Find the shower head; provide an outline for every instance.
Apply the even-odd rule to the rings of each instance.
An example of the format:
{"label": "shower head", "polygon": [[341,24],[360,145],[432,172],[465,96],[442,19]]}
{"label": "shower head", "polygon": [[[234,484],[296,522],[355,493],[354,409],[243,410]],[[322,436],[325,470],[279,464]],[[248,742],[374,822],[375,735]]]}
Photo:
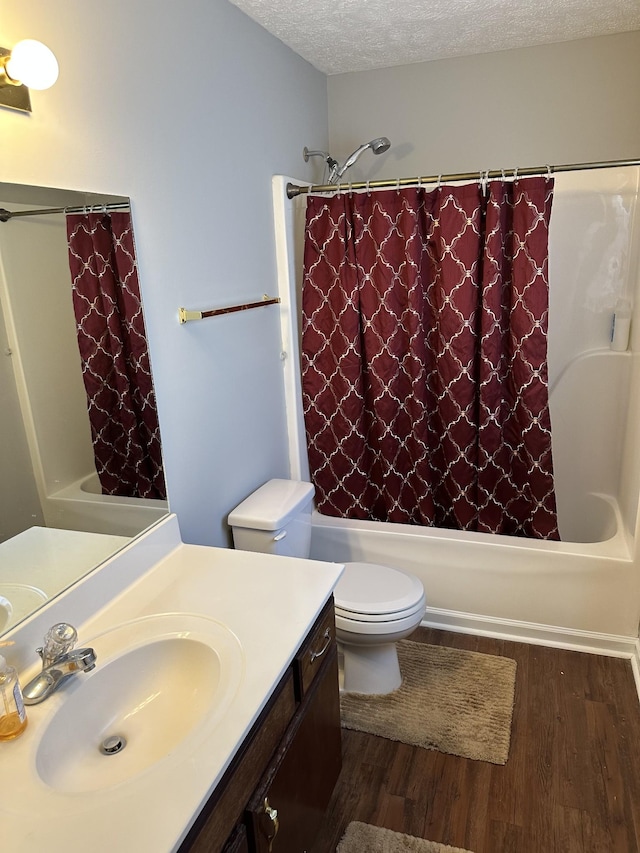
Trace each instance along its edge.
{"label": "shower head", "polygon": [[384,137],[373,139],[369,144],[374,154],[377,155],[386,152],[390,147],[390,142],[388,138]]}
{"label": "shower head", "polygon": [[303,150],[303,157],[306,163],[312,157],[320,157],[324,159],[329,169],[329,175],[327,183],[332,184],[338,183],[343,174],[354,164],[364,151],[371,149],[373,154],[377,155],[386,152],[390,147],[390,142],[388,138],[384,137],[380,137],[359,146],[346,160],[342,166],[328,153],[320,150],[310,150],[305,146]]}
{"label": "shower head", "polygon": [[362,153],[368,149],[372,150],[373,154],[377,155],[383,153],[389,149],[390,145],[389,139],[385,137],[380,137],[359,146],[345,161],[343,165],[332,168],[329,178],[329,183],[337,183],[345,172],[352,166],[353,166]]}

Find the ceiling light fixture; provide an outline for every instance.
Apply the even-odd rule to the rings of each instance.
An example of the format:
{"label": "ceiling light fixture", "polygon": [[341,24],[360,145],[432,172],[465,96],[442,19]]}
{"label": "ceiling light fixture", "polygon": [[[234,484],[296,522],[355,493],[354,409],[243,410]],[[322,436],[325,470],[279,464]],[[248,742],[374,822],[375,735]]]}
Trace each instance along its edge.
{"label": "ceiling light fixture", "polygon": [[58,75],[58,63],[52,51],[38,40],[26,39],[16,44],[11,51],[0,47],[0,105],[14,109],[31,112],[29,88],[40,90],[49,88],[56,82]]}

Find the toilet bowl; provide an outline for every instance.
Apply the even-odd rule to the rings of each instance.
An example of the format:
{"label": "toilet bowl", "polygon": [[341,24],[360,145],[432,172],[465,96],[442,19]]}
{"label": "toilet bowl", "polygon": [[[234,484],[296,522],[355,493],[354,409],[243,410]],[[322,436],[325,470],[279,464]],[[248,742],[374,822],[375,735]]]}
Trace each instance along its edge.
{"label": "toilet bowl", "polygon": [[370,563],[354,562],[345,564],[345,569],[334,591],[336,628],[336,636],[343,656],[341,686],[345,691],[367,694],[381,694],[388,693],[400,687],[402,679],[398,662],[396,643],[410,634],[420,623],[425,612],[426,602],[423,585],[415,576],[390,567]]}
{"label": "toilet bowl", "polygon": [[[336,633],[341,662],[341,687],[344,691],[368,694],[385,694],[397,689],[402,682],[396,648],[397,641],[407,636],[420,624],[426,608],[425,592],[421,581],[412,574],[393,568],[372,563],[348,562],[334,590]],[[270,480],[247,498],[230,513],[228,520],[232,530],[235,549],[309,558],[311,535],[311,516],[314,487],[309,483],[285,480]]]}

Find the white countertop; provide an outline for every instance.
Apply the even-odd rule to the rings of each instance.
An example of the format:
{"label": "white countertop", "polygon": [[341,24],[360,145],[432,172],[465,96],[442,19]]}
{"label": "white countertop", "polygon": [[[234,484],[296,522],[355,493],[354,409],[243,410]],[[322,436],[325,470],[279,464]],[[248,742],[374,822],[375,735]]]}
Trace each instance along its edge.
{"label": "white countertop", "polygon": [[[124,622],[153,614],[172,613],[197,614],[221,622],[235,634],[243,650],[244,666],[237,692],[228,711],[215,726],[203,726],[189,755],[170,754],[134,779],[99,792],[67,794],[51,789],[40,780],[35,762],[35,751],[48,718],[63,701],[65,692],[92,674],[74,676],[64,688],[41,704],[28,707],[29,724],[24,734],[15,741],[0,743],[0,762],[4,782],[0,805],[3,845],[22,853],[47,853],[152,851],[159,853],[175,851],[268,699],[321,610],[343,570],[341,565],[221,549],[180,544],[83,624],[78,625],[79,646],[90,645],[91,637]],[[64,596],[57,599],[50,624],[64,618]],[[17,657],[25,658],[18,631],[13,638]],[[32,639],[35,628],[28,625],[22,636]],[[33,668],[21,674],[21,682],[36,672]],[[82,594],[91,595],[91,575]],[[70,613],[80,606],[69,597]],[[131,562],[133,549],[124,549]]]}

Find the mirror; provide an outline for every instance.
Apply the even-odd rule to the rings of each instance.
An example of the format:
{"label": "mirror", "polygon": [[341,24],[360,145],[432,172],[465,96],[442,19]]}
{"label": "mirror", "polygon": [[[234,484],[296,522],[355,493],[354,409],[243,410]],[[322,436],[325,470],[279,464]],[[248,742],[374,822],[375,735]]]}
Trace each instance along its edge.
{"label": "mirror", "polygon": [[[138,314],[135,320],[128,316],[122,325],[136,333],[135,356],[126,356],[128,366],[134,360],[136,375],[142,365],[149,387],[134,392],[155,419],[155,397],[151,383],[141,306],[137,292],[137,272],[128,197],[0,183],[0,209],[16,213],[37,210],[36,214],[9,217],[0,214],[0,258],[0,584],[0,634],[8,630],[167,514],[169,506],[164,498],[160,438],[156,420],[141,440],[136,466],[141,470],[151,457],[157,459],[155,476],[163,488],[154,490],[105,483],[104,449],[118,446],[107,426],[95,420],[98,409],[112,421],[111,412],[126,407],[89,389],[99,343],[91,352],[79,337],[79,329],[97,335],[77,306],[82,302],[103,300],[80,292],[79,278],[94,262],[66,228],[68,218],[83,230],[87,221],[113,232],[112,253],[125,252],[129,266],[115,288],[126,291],[127,308],[119,304],[103,314]],[[101,247],[85,250],[100,260],[106,253]],[[124,444],[131,447],[134,428],[129,423]],[[126,467],[119,456],[112,467],[120,472]],[[121,402],[126,392],[115,390]],[[98,375],[106,386],[105,372]]]}

